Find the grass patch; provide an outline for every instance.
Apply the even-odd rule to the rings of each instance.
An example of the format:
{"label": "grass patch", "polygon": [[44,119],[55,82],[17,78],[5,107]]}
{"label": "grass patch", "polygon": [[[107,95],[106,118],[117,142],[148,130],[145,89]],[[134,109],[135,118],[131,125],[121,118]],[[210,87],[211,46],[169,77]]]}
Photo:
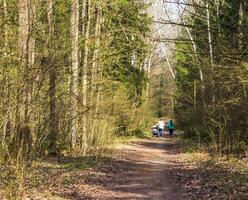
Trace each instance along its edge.
{"label": "grass patch", "polygon": [[129,135],[124,135],[117,138],[116,142],[117,146],[121,144],[127,144],[134,141],[138,139],[150,139],[152,138],[152,134],[151,133],[147,131],[143,131],[139,129],[134,129],[136,130],[131,131]]}
{"label": "grass patch", "polygon": [[49,170],[62,169],[60,170],[67,169],[71,170],[78,169],[83,169],[92,168],[111,160],[111,158],[106,156],[83,156],[85,157],[80,156],[74,157],[67,156],[65,157],[49,157],[39,161],[35,161],[33,164],[33,168],[38,168],[42,169],[43,167],[45,170]]}
{"label": "grass patch", "polygon": [[64,158],[59,162],[62,168],[67,169],[85,169],[94,167],[100,164],[105,162],[110,161],[111,158],[109,157],[104,157],[92,156],[89,156],[85,157],[76,157],[72,158],[68,157],[69,158]]}

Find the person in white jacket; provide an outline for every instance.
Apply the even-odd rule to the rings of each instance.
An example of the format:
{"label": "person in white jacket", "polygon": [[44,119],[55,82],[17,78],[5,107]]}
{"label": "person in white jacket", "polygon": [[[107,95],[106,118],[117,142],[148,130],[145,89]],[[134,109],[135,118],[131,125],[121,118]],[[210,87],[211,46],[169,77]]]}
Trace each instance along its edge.
{"label": "person in white jacket", "polygon": [[162,118],[157,124],[158,130],[158,137],[162,137],[163,135],[165,124]]}

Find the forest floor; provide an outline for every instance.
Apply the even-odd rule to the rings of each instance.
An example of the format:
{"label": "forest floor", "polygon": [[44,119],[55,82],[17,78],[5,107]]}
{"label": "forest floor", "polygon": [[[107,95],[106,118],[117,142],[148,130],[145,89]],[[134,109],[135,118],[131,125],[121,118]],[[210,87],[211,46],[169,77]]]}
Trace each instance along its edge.
{"label": "forest floor", "polygon": [[[45,200],[60,200],[64,199],[73,200],[129,200],[134,199],[141,200],[145,199],[158,200],[179,200],[179,185],[171,175],[171,170],[177,159],[179,147],[175,144],[175,140],[167,138],[154,138],[152,139],[136,139],[128,144],[121,145],[116,149],[113,158],[101,158],[97,166],[91,167],[84,167],[79,164],[84,160],[61,160],[58,162],[50,160],[45,162],[38,162],[36,166],[36,171],[32,170],[32,175],[30,174],[30,181],[27,185],[26,195],[24,199],[29,200]],[[33,181],[31,177],[36,177],[36,181]],[[65,163],[71,164],[68,167]]]}
{"label": "forest floor", "polygon": [[[193,151],[190,153],[185,150],[186,144],[182,144],[175,138],[166,138],[137,139],[129,143],[119,146],[112,158],[107,157],[97,158],[92,157],[82,158],[61,158],[60,160],[48,159],[44,161],[34,162],[32,167],[26,171],[26,180],[21,199],[30,200],[116,200],[179,200],[183,199],[188,200],[220,200],[218,199],[243,200],[248,199],[248,169],[247,162],[243,160],[229,160],[221,158],[217,159],[206,153]],[[7,192],[15,191],[15,182],[7,186]],[[10,175],[2,173],[0,176],[1,180],[11,179]],[[0,185],[0,196],[6,196],[6,191],[1,193],[2,183]]]}

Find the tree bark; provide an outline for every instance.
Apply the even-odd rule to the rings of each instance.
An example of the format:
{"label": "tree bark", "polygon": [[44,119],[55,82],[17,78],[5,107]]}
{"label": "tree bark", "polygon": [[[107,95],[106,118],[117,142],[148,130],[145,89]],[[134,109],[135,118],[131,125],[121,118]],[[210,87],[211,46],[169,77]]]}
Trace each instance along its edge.
{"label": "tree bark", "polygon": [[[4,24],[4,47],[5,47],[4,54],[6,57],[8,50],[8,28],[6,22]],[[4,20],[7,21],[8,16],[8,12],[6,0],[3,0],[3,6]]]}
{"label": "tree bark", "polygon": [[49,118],[50,132],[49,143],[50,141],[49,149],[49,153],[52,154],[57,154],[57,131],[58,133],[57,126],[56,106],[56,67],[54,61],[54,50],[53,52],[54,45],[53,38],[54,32],[54,28],[52,19],[53,13],[53,2],[52,0],[48,0],[47,12],[47,16],[49,29],[49,40],[48,49],[49,53],[48,58],[49,76],[50,82],[49,87],[50,103],[49,101],[50,107],[50,114]]}
{"label": "tree bark", "polygon": [[146,93],[145,97],[146,99],[146,103],[148,103],[149,95],[150,81],[151,76],[151,72],[152,58],[153,54],[151,53],[148,60],[147,73],[146,71],[147,75],[147,80],[148,78],[146,85]]}
{"label": "tree bark", "polygon": [[19,16],[18,23],[19,24],[18,29],[18,42],[20,62],[20,66],[18,74],[20,74],[23,78],[23,82],[18,82],[19,85],[23,85],[19,90],[17,95],[19,95],[18,100],[19,103],[22,102],[21,98],[23,98],[24,110],[21,110],[21,119],[23,124],[27,125],[29,121],[31,96],[31,91],[32,83],[30,70],[32,70],[35,58],[35,40],[32,35],[33,27],[34,29],[35,13],[35,6],[33,2],[29,0],[20,0],[18,3]]}
{"label": "tree bark", "polygon": [[[182,17],[180,15],[180,20],[181,20],[183,25],[185,25],[185,28],[187,32],[189,37],[192,44],[192,45],[194,52],[195,61],[198,63],[199,59],[198,61],[197,49],[193,36],[191,33],[190,29],[186,26],[184,21]],[[199,67],[199,73],[200,79],[203,83],[204,78],[203,77],[203,73],[201,67]]]}
{"label": "tree bark", "polygon": [[217,21],[218,34],[220,34],[221,30],[220,23],[220,9],[221,1],[223,0],[217,0],[215,1],[216,7]]}
{"label": "tree bark", "polygon": [[[88,65],[89,47],[89,37],[90,33],[91,15],[91,1],[89,0],[87,2],[87,10],[85,28],[85,40],[84,45],[83,64],[83,83],[82,87],[83,103],[83,107],[86,111],[87,110],[88,104],[87,99],[87,95],[88,77]],[[82,124],[83,122],[82,135],[82,142],[81,147],[82,145],[83,154],[87,153],[86,152],[87,140],[87,116],[85,113],[83,116]]]}
{"label": "tree bark", "polygon": [[[92,128],[92,134],[90,140],[91,138],[91,143],[93,142],[93,138],[95,133],[95,128],[97,120],[98,112],[99,108],[99,104],[101,95],[101,87],[102,71],[99,58],[99,49],[100,47],[101,27],[103,20],[102,11],[100,10],[99,9],[97,15],[98,15],[97,19],[96,30],[97,34],[95,35],[97,36],[96,45],[95,59],[92,61],[96,63],[95,69],[96,67],[96,79],[92,79],[97,81],[97,83],[95,85],[97,90],[95,102],[95,107],[93,119]],[[92,68],[94,68],[93,66]]]}
{"label": "tree bark", "polygon": [[239,41],[239,49],[242,50],[243,48],[243,34],[244,36],[243,32],[243,28],[244,12],[244,4],[243,0],[240,0],[239,5],[239,37],[238,35]]}
{"label": "tree bark", "polygon": [[72,65],[71,69],[72,71],[72,79],[71,77],[72,85],[72,99],[71,103],[72,107],[72,119],[71,136],[71,140],[72,148],[75,148],[77,141],[77,131],[78,125],[77,127],[78,107],[78,101],[79,91],[78,87],[79,75],[79,0],[72,0],[71,13],[71,41],[72,49],[71,54],[72,58]]}
{"label": "tree bark", "polygon": [[[92,73],[92,92],[91,101],[94,102],[95,103],[95,110],[94,109],[93,115],[92,128],[90,138],[90,143],[92,143],[94,138],[96,122],[97,120],[98,110],[100,98],[101,89],[101,85],[100,80],[101,82],[102,74],[101,67],[99,63],[99,56],[100,40],[101,32],[102,16],[102,12],[99,8],[97,12],[97,17],[95,29],[95,36],[96,40],[95,45],[95,49],[93,54]],[[98,91],[95,93],[94,91],[94,90]],[[95,97],[95,96],[96,93],[96,98]],[[94,98],[95,100],[95,102],[94,101]]]}
{"label": "tree bark", "polygon": [[[9,93],[9,72],[8,68],[4,69],[3,70],[3,80],[5,79],[3,86],[2,86],[4,91],[5,90],[7,94],[7,97],[6,94],[3,101],[4,103],[4,110],[3,114],[6,116],[4,116],[3,125],[3,132],[2,145],[5,145],[5,141],[7,134],[8,131],[7,128],[9,120],[9,102],[10,98]],[[3,53],[4,57],[4,61],[7,61],[6,55],[7,56],[9,51],[8,44],[9,40],[8,42],[8,26],[6,22],[8,18],[8,13],[7,4],[6,0],[3,0],[3,8],[4,20],[5,22],[3,27],[4,35],[4,51]]]}
{"label": "tree bark", "polygon": [[[28,0],[20,0],[18,4],[19,17],[18,22],[18,44],[19,50],[20,66],[17,73],[22,77],[23,83],[19,80],[17,80],[17,84],[19,85],[17,93],[17,107],[16,114],[18,115],[17,120],[18,126],[25,121],[26,124],[27,118],[27,79],[25,75],[26,75],[28,66],[28,47],[29,27],[29,5]],[[26,111],[20,110],[19,112],[19,106],[21,109],[23,102],[23,100],[25,104],[24,109]]]}
{"label": "tree bark", "polygon": [[211,32],[210,17],[209,4],[208,0],[206,2],[206,8],[207,20],[207,24],[208,40],[209,48],[210,60],[211,66],[213,69],[214,63],[213,53],[212,40]]}

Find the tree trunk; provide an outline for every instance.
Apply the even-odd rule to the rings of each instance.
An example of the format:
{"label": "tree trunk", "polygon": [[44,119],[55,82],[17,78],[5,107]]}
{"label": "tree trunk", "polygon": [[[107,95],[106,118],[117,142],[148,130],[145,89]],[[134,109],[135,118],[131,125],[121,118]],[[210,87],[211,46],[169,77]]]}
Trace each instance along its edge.
{"label": "tree trunk", "polygon": [[53,50],[54,46],[53,37],[54,33],[54,29],[52,20],[53,12],[53,2],[52,0],[48,0],[47,12],[47,16],[49,29],[49,40],[48,49],[49,53],[48,58],[49,76],[50,80],[49,90],[50,100],[50,115],[49,119],[50,129],[50,134],[49,141],[50,139],[49,152],[51,154],[57,154],[57,130],[57,125],[56,106],[56,67],[54,63],[54,52]]}
{"label": "tree trunk", "polygon": [[[3,125],[3,130],[2,145],[6,145],[5,141],[7,134],[8,130],[9,114],[9,102],[10,98],[9,93],[9,71],[8,67],[5,69],[3,69],[3,80],[5,79],[3,86],[3,90],[6,91],[6,92],[3,99],[4,105],[4,109],[3,107],[4,112],[2,113],[6,116],[4,116]],[[4,35],[4,53],[3,51],[4,59],[5,63],[7,60],[6,56],[7,56],[9,51],[8,44],[9,43],[8,39],[9,35],[8,30],[8,26],[6,22],[5,22],[3,27]],[[4,21],[7,21],[8,17],[8,12],[6,0],[3,0],[3,7]],[[7,92],[7,97],[6,95]]]}
{"label": "tree trunk", "polygon": [[239,48],[242,52],[243,46],[243,28],[244,12],[244,4],[243,0],[240,0],[239,5],[239,37],[238,35],[239,41]]}
{"label": "tree trunk", "polygon": [[[91,98],[92,106],[94,103],[95,107],[95,109],[96,110],[92,111],[92,118],[93,118],[91,127],[92,127],[91,131],[90,132],[89,140],[90,144],[94,141],[93,140],[95,129],[95,125],[98,109],[98,104],[100,91],[95,92],[97,89],[97,83],[99,80],[99,71],[100,73],[99,66],[99,53],[100,43],[101,25],[101,13],[100,9],[97,9],[97,13],[95,29],[95,48],[93,53],[92,64],[92,70],[91,75],[92,73],[91,82]],[[96,93],[96,97],[95,99],[95,95]]]}
{"label": "tree trunk", "polygon": [[207,20],[207,24],[208,40],[209,48],[210,60],[211,66],[213,69],[214,64],[213,53],[212,40],[211,31],[210,20],[210,16],[209,5],[208,0],[206,2],[206,6]]}
{"label": "tree trunk", "polygon": [[[4,29],[4,48],[5,46],[4,54],[6,57],[8,50],[8,28],[6,22],[5,22],[3,27]],[[4,16],[4,20],[7,21],[8,17],[8,12],[6,0],[3,0],[3,6]]]}
{"label": "tree trunk", "polygon": [[75,148],[77,141],[77,129],[78,105],[78,101],[79,91],[78,87],[79,75],[79,0],[72,0],[71,13],[71,39],[72,49],[71,53],[72,59],[72,68],[71,66],[72,74],[72,79],[71,77],[72,85],[72,102],[71,100],[72,106],[72,125],[71,130],[72,148]]}
{"label": "tree trunk", "polygon": [[[83,97],[83,107],[86,111],[88,106],[87,101],[87,94],[88,78],[88,74],[87,76],[88,70],[88,64],[89,46],[89,39],[90,31],[91,13],[91,2],[92,1],[88,0],[87,5],[87,13],[86,18],[85,37],[84,49],[83,66],[83,83],[82,87]],[[83,121],[82,143],[82,148],[84,155],[86,151],[87,139],[87,116],[85,113],[83,116]]]}
{"label": "tree trunk", "polygon": [[[180,15],[180,18],[182,22],[183,25],[185,25],[185,28],[189,36],[190,40],[191,41],[194,52],[195,57],[194,55],[194,57],[196,62],[198,63],[199,59],[198,61],[197,49],[193,36],[191,33],[190,29],[186,26],[182,17]],[[199,73],[200,79],[203,83],[204,78],[203,77],[203,73],[201,68],[199,65]]]}
{"label": "tree trunk", "polygon": [[[19,55],[20,59],[20,66],[17,73],[22,77],[23,83],[19,80],[17,80],[17,84],[19,85],[17,93],[17,105],[18,110],[16,111],[18,116],[18,125],[16,126],[20,126],[19,122],[20,123],[26,123],[27,119],[27,80],[26,76],[28,66],[28,47],[29,27],[29,5],[28,0],[20,0],[18,4],[19,15],[18,38]],[[22,108],[23,101],[24,99],[25,104],[24,109],[26,111],[20,110],[19,112],[19,107]]]}
{"label": "tree trunk", "polygon": [[147,73],[147,80],[148,78],[146,85],[146,93],[145,97],[146,99],[146,103],[148,103],[149,95],[150,81],[151,76],[151,72],[152,58],[153,54],[151,53],[148,60]]}
{"label": "tree trunk", "polygon": [[23,124],[27,125],[29,121],[31,97],[31,92],[32,82],[31,77],[32,73],[29,72],[32,70],[35,58],[35,40],[32,36],[33,26],[34,28],[35,14],[35,7],[33,2],[28,0],[20,0],[18,4],[19,16],[19,22],[18,31],[19,33],[18,38],[18,42],[20,62],[20,66],[18,74],[22,75],[23,79],[23,83],[19,82],[18,83],[19,85],[23,85],[19,90],[20,95],[18,100],[19,104],[21,102],[21,98],[23,98],[24,110],[21,110],[21,119]]}
{"label": "tree trunk", "polygon": [[218,33],[219,35],[221,31],[220,22],[220,9],[221,1],[223,0],[217,0],[215,1],[216,7],[217,21],[217,25]]}

